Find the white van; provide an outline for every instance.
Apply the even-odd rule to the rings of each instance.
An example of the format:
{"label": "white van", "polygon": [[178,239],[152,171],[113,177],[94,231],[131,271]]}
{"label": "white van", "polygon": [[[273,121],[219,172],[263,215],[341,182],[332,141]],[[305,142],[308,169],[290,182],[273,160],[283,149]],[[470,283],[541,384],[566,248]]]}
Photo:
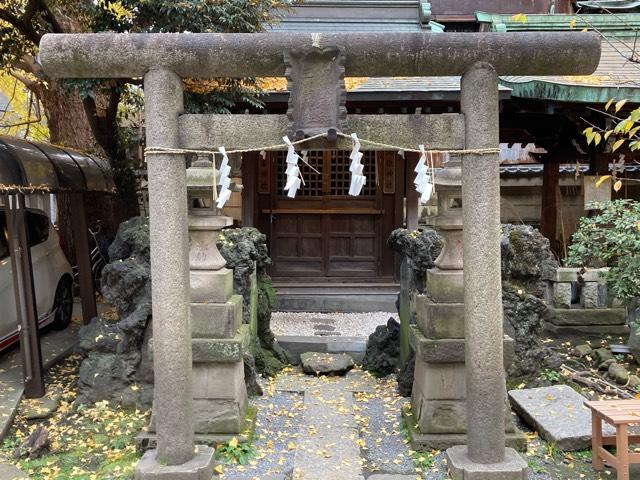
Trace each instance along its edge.
{"label": "white van", "polygon": [[[31,249],[35,292],[39,324],[40,328],[50,325],[56,329],[64,329],[70,324],[73,307],[73,279],[71,266],[60,246],[59,237],[46,214],[41,210],[28,209],[26,213],[29,245]],[[0,207],[0,350],[5,349],[19,340],[10,252],[7,239],[6,218],[4,207]]]}

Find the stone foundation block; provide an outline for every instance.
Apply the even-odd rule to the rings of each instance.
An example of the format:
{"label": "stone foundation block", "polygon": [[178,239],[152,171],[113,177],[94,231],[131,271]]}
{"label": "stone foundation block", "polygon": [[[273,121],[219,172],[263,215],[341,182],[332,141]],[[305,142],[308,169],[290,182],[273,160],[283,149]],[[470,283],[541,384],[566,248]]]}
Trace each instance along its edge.
{"label": "stone foundation block", "polygon": [[195,338],[233,338],[242,324],[242,304],[243,300],[241,295],[234,295],[225,303],[191,303],[191,316],[192,336]]}
{"label": "stone foundation block", "polygon": [[415,395],[422,395],[425,399],[432,400],[445,400],[464,399],[466,395],[465,368],[465,363],[428,363],[417,360],[415,364],[413,391]]}
{"label": "stone foundation block", "polygon": [[192,338],[192,359],[193,363],[203,363],[207,362],[220,363],[237,362],[243,360],[243,352],[247,349],[250,338],[249,334],[248,325],[242,325],[237,334],[232,339],[222,338],[218,339],[210,338]]}
{"label": "stone foundation block", "polygon": [[553,289],[553,302],[556,307],[561,308],[570,308],[572,299],[572,283],[562,282],[560,283],[555,283]]}
{"label": "stone foundation block", "polygon": [[225,303],[230,299],[233,294],[233,272],[229,269],[223,268],[217,271],[211,270],[190,270],[190,282],[191,302],[196,303]]}
{"label": "stone foundation block", "polygon": [[[415,420],[418,431],[424,434],[465,434],[467,430],[467,422],[466,399],[452,400],[430,400],[423,398],[417,398],[423,394],[419,393],[416,395],[412,396],[412,411],[416,417]],[[506,402],[506,390],[505,392],[505,405],[504,410],[505,428],[505,432],[512,433],[516,431],[515,427],[511,418],[511,412]]]}
{"label": "stone foundation block", "polygon": [[244,364],[241,360],[237,362],[223,363],[215,363],[211,364],[203,363],[194,364],[192,371],[192,381],[193,395],[194,399],[207,399],[211,398],[226,399],[240,399],[248,397],[244,377]]}
{"label": "stone foundation block", "polygon": [[599,337],[603,335],[626,336],[630,334],[630,329],[628,325],[569,325],[559,326],[549,322],[545,322],[544,326],[546,331],[556,338],[560,337],[580,335],[582,336]]}
{"label": "stone foundation block", "polygon": [[194,399],[193,403],[194,413],[194,432],[199,434],[214,433],[239,433],[244,429],[246,408],[246,399]]}
{"label": "stone foundation block", "polygon": [[[425,362],[430,363],[447,363],[464,362],[465,358],[465,339],[430,339],[426,337],[417,326],[410,326],[410,343],[416,354],[416,360],[420,359]],[[505,369],[509,367],[513,361],[514,353],[514,341],[509,337],[504,335],[503,354]]]}
{"label": "stone foundation block", "polygon": [[435,303],[426,295],[418,295],[416,298],[417,322],[419,327],[427,338],[438,339],[452,338],[457,339],[464,338],[464,303]]}
{"label": "stone foundation block", "polygon": [[[403,418],[405,419],[412,448],[417,451],[426,451],[435,449],[442,450],[458,445],[464,445],[468,442],[466,433],[442,433],[438,434],[434,433],[423,433],[418,430],[413,413],[403,409]],[[512,432],[506,431],[505,434],[506,445],[519,451],[526,451],[527,447],[527,440],[524,434],[515,428]]]}
{"label": "stone foundation block", "polygon": [[446,453],[450,476],[452,480],[526,480],[528,477],[528,469],[527,462],[514,450],[510,448],[506,448],[504,458],[501,462],[490,464],[480,464],[472,461],[468,456],[467,447],[462,445],[458,445],[447,449]]}
{"label": "stone foundation block", "polygon": [[135,480],[209,480],[213,477],[215,464],[214,459],[214,449],[203,445],[199,445],[195,447],[195,455],[193,459],[181,465],[170,466],[162,464],[156,459],[156,450],[150,450],[145,453],[136,466],[135,471]]}
{"label": "stone foundation block", "polygon": [[607,306],[607,290],[606,285],[594,282],[590,282],[583,285],[580,292],[580,303],[583,308],[602,308]]}
{"label": "stone foundation block", "polygon": [[551,314],[549,320],[552,324],[560,326],[581,326],[598,325],[602,326],[607,325],[626,325],[627,321],[627,312],[625,308],[610,308],[588,309],[560,309],[556,308],[550,312]]}
{"label": "stone foundation block", "polygon": [[435,268],[427,271],[427,295],[436,303],[462,303],[464,300],[464,283],[462,270],[442,270]]}

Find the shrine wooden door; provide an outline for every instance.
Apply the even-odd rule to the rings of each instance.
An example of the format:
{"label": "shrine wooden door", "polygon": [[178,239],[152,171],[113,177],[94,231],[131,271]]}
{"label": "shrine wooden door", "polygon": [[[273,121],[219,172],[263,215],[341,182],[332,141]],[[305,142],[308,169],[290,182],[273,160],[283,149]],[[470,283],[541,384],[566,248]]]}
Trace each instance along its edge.
{"label": "shrine wooden door", "polygon": [[350,179],[348,151],[326,151],[308,152],[308,165],[299,162],[304,184],[292,200],[284,193],[286,152],[272,152],[259,161],[258,176],[260,203],[259,208],[263,225],[268,224],[270,251],[273,262],[271,272],[274,279],[295,277],[299,280],[344,281],[350,278],[359,281],[374,281],[394,278],[394,258],[385,245],[389,233],[402,221],[403,173],[403,160],[393,152],[365,152],[362,162],[367,181],[359,197],[348,196]]}

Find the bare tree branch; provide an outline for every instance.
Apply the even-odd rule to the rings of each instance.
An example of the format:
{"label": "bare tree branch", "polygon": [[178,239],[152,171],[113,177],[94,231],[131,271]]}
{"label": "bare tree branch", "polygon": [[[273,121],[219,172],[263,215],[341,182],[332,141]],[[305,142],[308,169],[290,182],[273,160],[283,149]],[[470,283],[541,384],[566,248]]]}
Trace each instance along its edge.
{"label": "bare tree branch", "polygon": [[30,79],[18,73],[12,71],[8,73],[16,79],[25,85],[26,88],[37,95],[42,92],[42,85],[38,81]]}

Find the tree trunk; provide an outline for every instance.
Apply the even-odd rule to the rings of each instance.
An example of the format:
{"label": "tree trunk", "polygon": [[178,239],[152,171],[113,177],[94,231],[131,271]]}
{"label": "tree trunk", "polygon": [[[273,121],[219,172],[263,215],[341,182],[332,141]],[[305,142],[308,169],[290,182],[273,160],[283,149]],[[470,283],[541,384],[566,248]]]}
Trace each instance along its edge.
{"label": "tree trunk", "polygon": [[[87,110],[85,105],[77,92],[69,91],[59,80],[50,80],[48,86],[37,93],[44,107],[48,122],[51,143],[89,153],[109,160],[116,183],[119,188],[117,175],[124,169],[120,168],[124,159],[114,158],[114,152],[119,152],[116,144],[104,148],[98,141],[94,132],[95,124],[103,121],[107,110],[99,107],[108,100],[99,97],[95,109],[94,129],[89,119]],[[136,192],[130,185],[130,179],[126,199],[121,195],[116,196],[92,193],[85,196],[85,202],[88,226],[95,229],[98,222],[102,227],[102,231],[108,235],[114,235],[120,223],[130,217],[138,214]],[[72,231],[69,200],[67,195],[57,195],[58,205],[58,228],[63,240],[64,250],[71,262],[75,264],[75,255]],[[115,118],[110,128],[111,142],[116,143]],[[110,140],[104,132],[105,127],[101,125],[102,131],[101,139],[105,145]]]}

